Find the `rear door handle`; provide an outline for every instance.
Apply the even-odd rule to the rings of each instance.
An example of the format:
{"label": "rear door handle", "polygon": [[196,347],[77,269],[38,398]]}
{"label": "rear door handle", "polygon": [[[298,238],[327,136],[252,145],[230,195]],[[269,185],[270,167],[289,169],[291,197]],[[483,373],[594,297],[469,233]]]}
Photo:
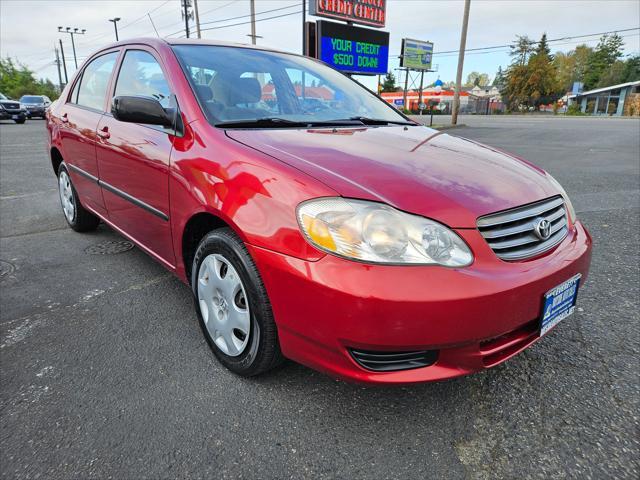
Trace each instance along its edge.
{"label": "rear door handle", "polygon": [[102,138],[105,139],[106,139],[110,138],[110,134],[109,131],[108,126],[104,126],[103,128],[97,131],[97,135]]}

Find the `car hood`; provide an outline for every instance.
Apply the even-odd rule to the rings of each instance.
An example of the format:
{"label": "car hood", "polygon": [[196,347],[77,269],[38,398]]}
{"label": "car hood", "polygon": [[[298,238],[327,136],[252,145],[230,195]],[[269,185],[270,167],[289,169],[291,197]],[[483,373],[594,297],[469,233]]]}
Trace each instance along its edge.
{"label": "car hood", "polygon": [[342,196],[384,202],[402,210],[435,219],[454,228],[475,228],[479,216],[537,201],[559,193],[548,180],[544,171],[516,157],[467,139],[451,136],[425,127],[409,126],[297,130],[296,129],[227,130],[227,135],[239,142],[270,155],[320,180]]}

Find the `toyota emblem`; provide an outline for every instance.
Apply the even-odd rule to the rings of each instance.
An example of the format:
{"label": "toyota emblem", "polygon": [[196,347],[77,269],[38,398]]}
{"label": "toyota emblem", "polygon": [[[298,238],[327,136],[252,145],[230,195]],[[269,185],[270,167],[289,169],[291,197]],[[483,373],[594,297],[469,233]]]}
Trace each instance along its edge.
{"label": "toyota emblem", "polygon": [[541,240],[545,240],[549,238],[551,234],[551,224],[547,219],[542,218],[534,222],[534,232],[537,237]]}

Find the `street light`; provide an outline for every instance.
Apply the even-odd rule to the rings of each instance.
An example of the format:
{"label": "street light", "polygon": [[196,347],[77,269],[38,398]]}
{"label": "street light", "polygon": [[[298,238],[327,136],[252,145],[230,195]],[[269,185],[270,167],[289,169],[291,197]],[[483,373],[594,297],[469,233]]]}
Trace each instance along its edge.
{"label": "street light", "polygon": [[70,34],[72,43],[74,57],[74,61],[76,69],[78,68],[76,52],[75,48],[74,35],[82,35],[86,33],[86,29],[82,29],[67,27],[63,30],[63,26],[58,26],[58,32]]}
{"label": "street light", "polygon": [[116,41],[119,41],[118,34],[117,26],[117,22],[121,20],[121,18],[120,17],[116,17],[112,19],[109,19],[110,22],[113,22],[115,31]]}

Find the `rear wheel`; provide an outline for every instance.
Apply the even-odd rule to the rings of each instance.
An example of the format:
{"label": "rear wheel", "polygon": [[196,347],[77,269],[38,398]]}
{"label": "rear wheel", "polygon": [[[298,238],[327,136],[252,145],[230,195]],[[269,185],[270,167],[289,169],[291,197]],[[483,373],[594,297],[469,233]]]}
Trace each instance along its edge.
{"label": "rear wheel", "polygon": [[80,202],[76,191],[72,183],[65,165],[61,163],[58,170],[58,177],[59,195],[63,212],[67,222],[72,229],[78,232],[85,232],[95,230],[100,222],[98,218],[83,207]]}
{"label": "rear wheel", "polygon": [[209,346],[222,364],[235,373],[244,376],[253,376],[266,372],[281,363],[283,359],[280,351],[276,327],[267,293],[254,263],[242,241],[228,228],[222,228],[211,231],[200,243],[195,254],[192,269],[192,286],[195,302],[195,306],[201,327]]}

